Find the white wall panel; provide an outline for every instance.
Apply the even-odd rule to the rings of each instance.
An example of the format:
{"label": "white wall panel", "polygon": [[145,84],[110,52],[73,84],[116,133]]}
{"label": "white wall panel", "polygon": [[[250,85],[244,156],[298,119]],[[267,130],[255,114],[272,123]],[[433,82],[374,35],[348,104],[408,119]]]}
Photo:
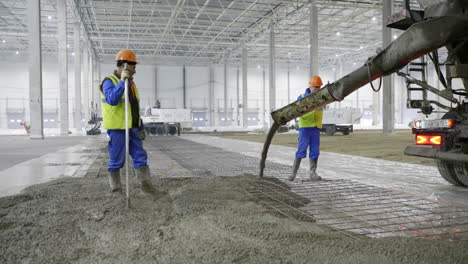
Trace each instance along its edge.
{"label": "white wall panel", "polygon": [[[182,99],[183,91],[183,66],[157,66],[159,75],[155,76],[156,66],[139,64],[135,80],[140,92],[142,107],[153,104],[156,96],[161,99],[163,108],[180,108],[184,105]],[[8,103],[10,108],[19,107],[28,107],[28,69],[26,63],[13,62],[0,71],[0,76],[4,81],[1,85],[0,99],[9,98]],[[207,108],[209,85],[209,68],[201,66],[186,66],[186,85],[187,107],[196,108]],[[44,108],[56,108],[58,103],[58,95],[59,81],[57,64],[43,63]],[[251,65],[248,70],[248,108],[263,108],[263,64],[259,70],[256,65]],[[308,69],[297,68],[290,64],[290,75],[291,101],[295,100],[299,94],[304,92],[309,79]],[[403,115],[403,124],[420,116],[416,110],[405,109],[402,114],[399,109],[407,104],[400,99],[406,100],[406,90],[401,97],[402,86],[404,82],[397,80],[395,83],[397,120],[400,124]],[[278,67],[276,75],[277,99],[277,107],[287,105],[287,67]],[[236,111],[237,65],[228,65],[228,107]],[[223,108],[224,92],[224,65],[215,65],[215,106]],[[369,108],[372,104],[372,96],[373,92],[369,85],[359,89],[360,108]],[[350,106],[355,107],[356,96],[354,92],[339,104],[331,104],[330,107],[345,107]],[[332,68],[320,70],[320,75],[324,83],[333,82],[335,74]],[[70,70],[69,75],[70,115],[73,107],[74,73]],[[100,70],[102,77],[109,75],[115,70],[115,63],[101,64]],[[240,70],[239,78],[240,102],[242,102],[242,75]],[[265,77],[266,95],[267,99],[269,95],[268,89],[269,85],[268,70]],[[344,75],[353,70],[352,68],[343,68]],[[432,72],[427,75],[432,82],[434,77]],[[374,85],[378,86],[378,80],[374,80]],[[429,99],[437,99],[432,94]],[[268,100],[265,106],[269,109]],[[157,81],[157,91],[154,89]],[[68,67],[72,69],[72,64]]]}
{"label": "white wall panel", "polygon": [[158,66],[157,87],[157,91],[158,97],[161,101],[161,106],[164,108],[183,108],[183,66]]}
{"label": "white wall panel", "polygon": [[187,76],[186,80],[187,98],[187,107],[194,108],[208,108],[209,79],[209,67],[186,67],[186,72]]}

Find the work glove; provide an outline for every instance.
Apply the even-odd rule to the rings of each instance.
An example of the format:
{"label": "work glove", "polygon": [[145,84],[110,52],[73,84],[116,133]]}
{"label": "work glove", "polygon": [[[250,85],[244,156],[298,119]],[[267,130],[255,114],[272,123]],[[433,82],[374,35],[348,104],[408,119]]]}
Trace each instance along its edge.
{"label": "work glove", "polygon": [[121,74],[121,80],[125,82],[127,79],[131,78],[131,74],[130,70],[126,69],[124,69]]}
{"label": "work glove", "polygon": [[140,130],[139,132],[141,140],[145,140],[146,136],[146,130],[142,129],[144,130]]}

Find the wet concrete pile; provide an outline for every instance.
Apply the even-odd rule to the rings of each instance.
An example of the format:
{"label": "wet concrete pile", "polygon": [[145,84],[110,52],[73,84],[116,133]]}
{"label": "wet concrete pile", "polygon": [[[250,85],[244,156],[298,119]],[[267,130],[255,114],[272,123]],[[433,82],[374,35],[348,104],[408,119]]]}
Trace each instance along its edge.
{"label": "wet concrete pile", "polygon": [[309,221],[303,221],[282,216],[260,203],[248,190],[254,188],[257,181],[255,176],[227,177],[164,179],[157,192],[150,195],[141,192],[132,184],[132,209],[125,209],[125,195],[108,192],[107,179],[103,177],[90,177],[78,179],[66,178],[28,188],[22,195],[0,198],[0,263],[221,263],[280,263],[284,262],[299,263],[468,263],[467,243],[452,243],[445,241],[399,238],[372,239],[364,238],[356,240],[345,236]]}

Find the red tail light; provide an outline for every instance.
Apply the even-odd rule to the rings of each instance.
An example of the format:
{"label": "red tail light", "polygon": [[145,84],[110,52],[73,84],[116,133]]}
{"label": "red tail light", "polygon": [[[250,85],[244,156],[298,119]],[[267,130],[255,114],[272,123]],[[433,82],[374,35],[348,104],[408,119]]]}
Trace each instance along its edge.
{"label": "red tail light", "polygon": [[416,144],[419,145],[441,145],[442,143],[442,136],[440,135],[425,135],[417,134],[416,137]]}

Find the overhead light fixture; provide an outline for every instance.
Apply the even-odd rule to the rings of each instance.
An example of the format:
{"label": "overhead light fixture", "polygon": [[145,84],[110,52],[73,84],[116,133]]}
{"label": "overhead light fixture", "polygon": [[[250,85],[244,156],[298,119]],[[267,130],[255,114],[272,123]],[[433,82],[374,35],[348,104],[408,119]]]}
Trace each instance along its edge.
{"label": "overhead light fixture", "polygon": [[396,38],[399,36],[395,35],[393,37],[394,39],[398,39]]}
{"label": "overhead light fixture", "polygon": [[6,40],[2,40],[3,43],[6,43]]}
{"label": "overhead light fixture", "polygon": [[336,57],[338,57],[338,54],[335,54]]}
{"label": "overhead light fixture", "polygon": [[261,66],[259,65],[257,65],[257,69],[261,69]]}
{"label": "overhead light fixture", "polygon": [[363,45],[362,47],[361,45],[359,49],[363,49]]}
{"label": "overhead light fixture", "polygon": [[49,21],[50,19],[51,21],[52,17],[50,15],[47,17]]}
{"label": "overhead light fixture", "polygon": [[336,32],[336,35],[339,36],[342,34],[340,32]]}
{"label": "overhead light fixture", "polygon": [[375,21],[376,19],[376,17],[372,17],[372,20]]}
{"label": "overhead light fixture", "polygon": [[307,44],[309,45],[306,47],[310,48],[311,46],[311,44]]}
{"label": "overhead light fixture", "polygon": [[298,66],[295,68],[298,70],[300,70],[300,67]]}
{"label": "overhead light fixture", "polygon": [[67,48],[71,47],[69,46],[71,45],[67,44]]}
{"label": "overhead light fixture", "polygon": [[73,51],[71,55],[74,56],[75,56],[75,53]]}
{"label": "overhead light fixture", "polygon": [[333,68],[333,71],[337,70],[335,69],[337,68]]}
{"label": "overhead light fixture", "polygon": [[355,63],[354,61],[353,66],[356,65],[356,61]]}
{"label": "overhead light fixture", "polygon": [[16,53],[17,56],[19,53],[19,51],[14,52]]}

